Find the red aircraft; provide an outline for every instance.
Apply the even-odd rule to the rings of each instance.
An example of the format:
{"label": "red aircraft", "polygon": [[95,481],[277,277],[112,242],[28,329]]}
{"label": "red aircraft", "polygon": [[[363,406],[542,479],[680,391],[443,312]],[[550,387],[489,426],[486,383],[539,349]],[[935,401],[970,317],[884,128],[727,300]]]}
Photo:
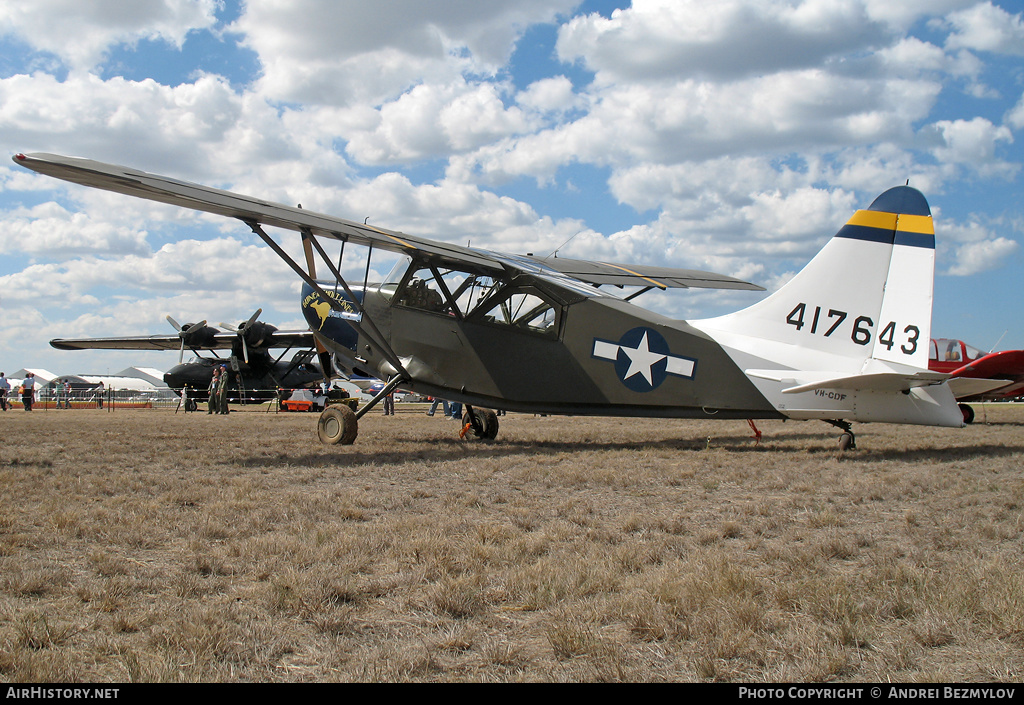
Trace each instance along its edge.
{"label": "red aircraft", "polygon": [[949,383],[964,415],[965,424],[974,420],[974,410],[964,402],[1006,399],[1024,395],[1024,350],[1015,350],[987,353],[956,339],[931,339],[928,369],[952,375]]}

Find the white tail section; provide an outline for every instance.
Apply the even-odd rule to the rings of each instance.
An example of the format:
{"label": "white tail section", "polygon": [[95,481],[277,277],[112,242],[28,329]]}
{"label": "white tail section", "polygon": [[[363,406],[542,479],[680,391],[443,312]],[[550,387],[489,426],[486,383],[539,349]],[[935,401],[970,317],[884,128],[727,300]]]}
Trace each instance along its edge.
{"label": "white tail section", "polygon": [[693,322],[696,327],[765,340],[792,347],[792,359],[784,362],[795,368],[807,370],[811,352],[826,353],[864,364],[872,358],[927,370],[934,274],[934,232],[929,207],[921,192],[902,185],[880,195],[867,210],[858,210],[803,270],[777,292],[749,308],[719,318]]}

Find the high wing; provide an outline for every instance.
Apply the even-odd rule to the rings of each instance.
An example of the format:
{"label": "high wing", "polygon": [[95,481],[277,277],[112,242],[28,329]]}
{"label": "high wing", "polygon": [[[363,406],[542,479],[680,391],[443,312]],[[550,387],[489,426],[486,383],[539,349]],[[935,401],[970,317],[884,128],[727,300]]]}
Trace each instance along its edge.
{"label": "high wing", "polygon": [[669,288],[690,287],[763,290],[760,286],[714,273],[637,265],[622,265],[557,258],[512,257],[413,236],[369,225],[136,170],[86,159],[40,153],[15,155],[13,159],[16,164],[49,176],[83,185],[238,219],[247,223],[270,226],[405,254],[457,262],[491,271],[526,270],[543,277],[554,273],[596,286],[606,285]]}
{"label": "high wing", "polygon": [[[152,335],[146,336],[112,337],[72,339],[54,339],[49,342],[52,347],[62,350],[80,350],[89,349],[112,350],[169,350],[178,351],[182,346],[182,339],[177,335]],[[314,346],[314,338],[311,331],[274,331],[272,345],[264,347],[285,348],[308,348]],[[239,342],[238,332],[218,332],[201,345],[185,344],[186,349],[229,350]]]}

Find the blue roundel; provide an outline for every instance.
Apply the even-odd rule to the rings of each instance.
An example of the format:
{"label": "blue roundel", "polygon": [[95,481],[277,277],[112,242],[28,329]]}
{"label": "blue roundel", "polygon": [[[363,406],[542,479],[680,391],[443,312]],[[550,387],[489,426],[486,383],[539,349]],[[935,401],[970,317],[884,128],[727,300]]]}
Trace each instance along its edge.
{"label": "blue roundel", "polygon": [[667,376],[667,370],[670,353],[669,346],[664,337],[654,330],[646,327],[639,327],[626,332],[619,341],[619,349],[615,362],[616,373],[625,386],[634,392],[649,392],[661,385]]}

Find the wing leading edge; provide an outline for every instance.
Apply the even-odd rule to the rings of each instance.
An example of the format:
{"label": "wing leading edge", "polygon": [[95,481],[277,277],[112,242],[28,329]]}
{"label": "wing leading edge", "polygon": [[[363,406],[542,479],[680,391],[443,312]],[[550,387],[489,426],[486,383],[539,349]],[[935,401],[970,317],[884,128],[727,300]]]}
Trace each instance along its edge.
{"label": "wing leading edge", "polygon": [[588,284],[597,285],[656,287],[660,289],[689,287],[764,290],[759,286],[733,278],[709,272],[637,265],[624,265],[559,258],[511,257],[413,236],[344,219],[124,167],[86,159],[42,153],[16,154],[12,160],[19,165],[45,175],[78,184],[263,225],[312,234],[394,252],[458,262],[495,271],[511,268],[543,274],[543,270],[552,271]]}
{"label": "wing leading edge", "polygon": [[[56,349],[65,350],[105,349],[110,350],[169,350],[178,351],[182,346],[182,339],[176,335],[154,335],[146,336],[111,337],[71,339],[52,339],[49,344]],[[314,346],[314,338],[311,331],[274,331],[272,335],[272,345],[261,346],[267,348],[306,348]],[[238,344],[239,336],[237,332],[218,332],[208,341],[198,345],[186,344],[185,349],[220,350],[229,350]]]}

